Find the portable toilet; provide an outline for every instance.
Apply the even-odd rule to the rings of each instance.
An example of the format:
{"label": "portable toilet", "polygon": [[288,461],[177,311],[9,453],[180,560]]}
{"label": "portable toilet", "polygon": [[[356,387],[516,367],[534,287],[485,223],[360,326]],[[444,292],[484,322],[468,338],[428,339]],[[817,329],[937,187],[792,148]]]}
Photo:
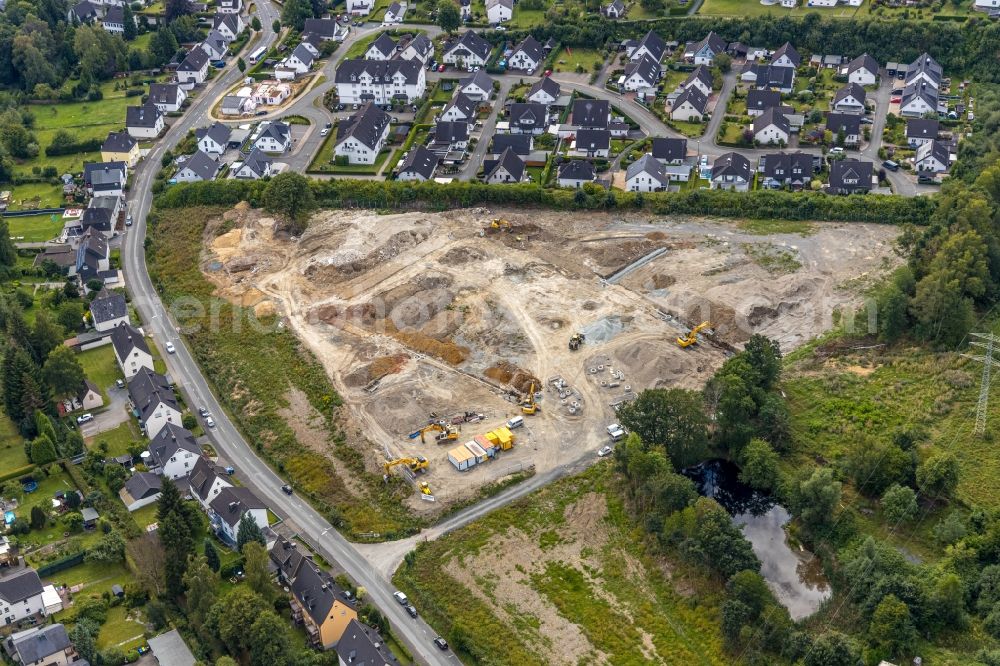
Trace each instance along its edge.
{"label": "portable toilet", "polygon": [[497,450],[497,445],[493,442],[483,435],[476,435],[474,439],[475,443],[479,445],[485,452],[488,457],[492,458],[496,456]]}
{"label": "portable toilet", "polygon": [[487,455],[484,449],[474,441],[468,441],[464,446],[472,453],[475,458],[476,463],[484,463],[487,459]]}
{"label": "portable toilet", "polygon": [[454,448],[448,452],[448,460],[460,471],[464,471],[475,465],[477,462],[473,453],[463,445]]}

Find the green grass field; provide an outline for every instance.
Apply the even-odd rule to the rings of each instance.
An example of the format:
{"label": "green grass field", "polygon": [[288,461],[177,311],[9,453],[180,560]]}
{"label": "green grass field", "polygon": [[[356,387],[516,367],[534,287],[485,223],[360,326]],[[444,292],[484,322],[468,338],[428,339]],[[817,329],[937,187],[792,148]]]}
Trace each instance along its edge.
{"label": "green grass field", "polygon": [[[14,186],[11,190],[12,194],[12,202],[9,210],[15,211],[29,209],[24,204],[38,197],[38,207],[58,207],[63,201],[61,184],[39,183],[26,183]],[[4,189],[10,188],[5,184]]]}
{"label": "green grass field", "polygon": [[77,355],[77,359],[83,368],[87,377],[98,386],[107,401],[107,395],[108,389],[115,386],[115,381],[123,376],[118,367],[113,348],[110,344],[81,352]]}
{"label": "green grass field", "polygon": [[123,563],[90,562],[81,564],[54,574],[45,581],[55,584],[73,586],[83,584],[85,592],[100,594],[111,589],[114,584],[123,585],[133,578]]}
{"label": "green grass field", "polygon": [[126,652],[131,649],[145,643],[144,632],[145,628],[144,624],[128,617],[130,612],[135,615],[138,611],[129,611],[123,604],[109,609],[107,619],[100,629],[96,642],[99,649],[106,649],[113,646],[118,646]]}
{"label": "green grass field", "polygon": [[804,6],[805,0],[801,0],[796,8],[785,8],[777,4],[765,6],[757,0],[705,0],[698,11],[698,15],[731,16],[737,17],[771,15],[775,17],[786,16],[801,16],[811,12],[816,12],[825,17],[844,18],[852,18],[867,6],[867,1],[861,8],[845,6],[840,6],[829,8]]}
{"label": "green grass field", "polygon": [[0,471],[8,471],[28,465],[29,461],[24,451],[23,441],[15,425],[5,413],[0,415]]}
{"label": "green grass field", "polygon": [[[412,565],[403,564],[393,581],[408,594],[434,628],[451,641],[459,657],[472,664],[503,653],[503,663],[531,664],[562,663],[596,663],[598,649],[608,663],[632,665],[652,663],[709,665],[732,663],[722,651],[717,619],[718,588],[679,565],[650,556],[636,536],[638,527],[627,517],[612,483],[611,465],[600,464],[581,474],[555,483],[472,524],[418,547]],[[557,621],[566,629],[554,630],[552,624]],[[689,591],[683,596],[675,591],[679,586]]]}
{"label": "green grass field", "polygon": [[7,218],[10,236],[20,242],[42,242],[57,238],[65,223],[60,215],[55,215],[55,219],[49,214],[14,218]]}
{"label": "green grass field", "polygon": [[583,70],[587,73],[594,71],[593,67],[595,63],[599,66],[604,63],[605,59],[603,52],[595,49],[563,48],[555,57],[553,65],[553,71],[558,72],[575,72],[578,66],[582,66]]}
{"label": "green grass field", "polygon": [[108,456],[117,456],[127,454],[131,444],[145,441],[139,432],[136,424],[131,418],[114,429],[103,432],[93,437],[90,445],[93,446],[100,442],[108,442]]}

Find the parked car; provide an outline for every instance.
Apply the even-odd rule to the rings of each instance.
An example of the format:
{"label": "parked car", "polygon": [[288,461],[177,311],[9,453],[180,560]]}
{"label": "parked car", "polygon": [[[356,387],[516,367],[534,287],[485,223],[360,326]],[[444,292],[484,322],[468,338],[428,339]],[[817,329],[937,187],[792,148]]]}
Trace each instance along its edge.
{"label": "parked car", "polygon": [[325,125],[325,128],[328,129],[332,128],[332,124],[331,122],[327,122]]}
{"label": "parked car", "polygon": [[213,419],[214,418],[208,417],[205,420],[206,426],[210,428],[214,428],[215,427],[215,423]]}
{"label": "parked car", "polygon": [[346,107],[345,104],[341,103],[337,105],[336,110],[339,111],[344,111]]}
{"label": "parked car", "polygon": [[408,599],[406,595],[402,592],[397,590],[392,594],[397,601],[397,602],[404,606],[408,604]]}
{"label": "parked car", "polygon": [[933,176],[924,174],[919,174],[917,180],[918,184],[937,184],[937,180]]}
{"label": "parked car", "polygon": [[126,218],[125,223],[126,226],[132,226],[133,222],[133,219],[130,213]]}
{"label": "parked car", "polygon": [[293,490],[291,486],[287,484],[283,484],[281,488],[284,493],[289,496],[293,494]]}
{"label": "parked car", "polygon": [[416,609],[412,604],[408,604],[406,607],[407,614],[408,613],[412,618],[416,618],[418,614]]}
{"label": "parked car", "polygon": [[204,407],[203,406],[198,408],[198,412],[202,417],[206,417],[210,416],[210,412]]}
{"label": "parked car", "polygon": [[119,388],[125,388],[126,384],[124,380],[122,379],[117,379],[116,382],[116,386]]}
{"label": "parked car", "polygon": [[263,110],[260,110],[255,113],[255,116],[262,116],[266,115],[267,112]]}
{"label": "parked car", "polygon": [[611,446],[603,446],[598,452],[598,457],[606,457],[612,454],[613,450]]}
{"label": "parked car", "polygon": [[176,350],[176,349],[172,342],[168,341],[167,343],[166,341],[165,347],[166,351],[170,354],[174,354]]}
{"label": "parked car", "polygon": [[76,420],[78,424],[83,424],[94,420],[94,416],[90,412],[82,415],[78,416]]}
{"label": "parked car", "polygon": [[900,165],[894,161],[891,160],[887,160],[882,163],[883,167],[891,171],[895,172],[899,170]]}
{"label": "parked car", "polygon": [[446,66],[445,64],[441,64],[438,68],[438,72],[443,72],[446,70]]}
{"label": "parked car", "polygon": [[438,636],[433,639],[433,643],[442,650],[448,650],[448,645],[447,641],[443,638]]}
{"label": "parked car", "polygon": [[324,137],[328,135],[330,133],[330,129],[328,128],[323,128],[322,130],[321,128],[320,136]]}

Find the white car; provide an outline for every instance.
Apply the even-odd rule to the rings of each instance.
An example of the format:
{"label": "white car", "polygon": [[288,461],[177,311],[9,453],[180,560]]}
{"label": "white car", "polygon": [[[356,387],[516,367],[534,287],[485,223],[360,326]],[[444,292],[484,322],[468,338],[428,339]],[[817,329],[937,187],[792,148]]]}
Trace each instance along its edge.
{"label": "white car", "polygon": [[598,456],[603,458],[608,456],[612,454],[613,450],[611,446],[603,446],[598,452]]}
{"label": "white car", "polygon": [[83,424],[94,420],[94,416],[90,413],[86,413],[77,417],[77,423],[82,425]]}
{"label": "white car", "polygon": [[208,428],[215,428],[215,423],[212,417],[207,417],[205,421]]}
{"label": "white car", "polygon": [[176,350],[175,345],[174,347],[173,343],[168,341],[165,346],[166,351],[170,354],[174,354]]}
{"label": "white car", "polygon": [[394,598],[402,605],[406,606],[409,602],[407,597],[402,591],[397,591],[393,593]]}
{"label": "white car", "polygon": [[322,128],[320,134],[323,138],[329,134],[330,130],[329,128]]}

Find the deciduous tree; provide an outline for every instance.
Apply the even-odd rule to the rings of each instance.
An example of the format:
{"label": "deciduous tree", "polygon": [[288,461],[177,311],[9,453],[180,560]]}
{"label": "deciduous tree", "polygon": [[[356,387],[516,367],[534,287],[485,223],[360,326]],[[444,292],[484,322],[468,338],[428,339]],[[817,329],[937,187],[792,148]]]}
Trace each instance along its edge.
{"label": "deciduous tree", "polygon": [[620,421],[631,431],[637,434],[646,446],[662,446],[673,463],[674,467],[679,470],[703,460],[707,453],[707,420],[704,411],[702,398],[698,393],[682,389],[648,389],[641,392],[635,400],[623,406],[619,412]]}
{"label": "deciduous tree", "polygon": [[43,367],[42,375],[56,396],[62,397],[76,394],[82,386],[85,378],[85,374],[72,349],[61,345],[50,353]]}

